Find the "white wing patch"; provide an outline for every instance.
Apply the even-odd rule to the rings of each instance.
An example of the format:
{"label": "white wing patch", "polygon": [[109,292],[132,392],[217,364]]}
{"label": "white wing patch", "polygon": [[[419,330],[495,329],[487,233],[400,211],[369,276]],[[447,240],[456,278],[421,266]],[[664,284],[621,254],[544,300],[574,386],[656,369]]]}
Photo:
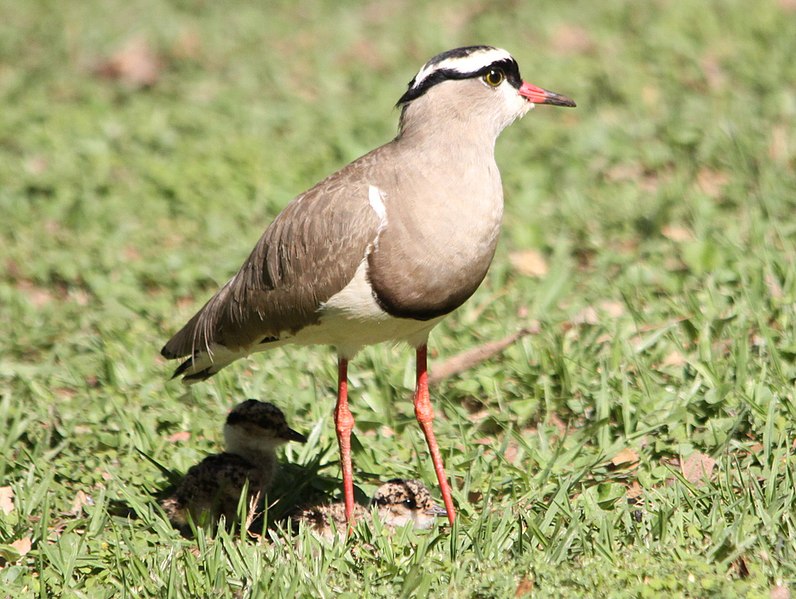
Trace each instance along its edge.
{"label": "white wing patch", "polygon": [[369,185],[368,190],[368,196],[370,205],[378,217],[380,222],[379,227],[379,232],[384,229],[387,223],[387,215],[386,208],[384,201],[386,198],[386,194],[379,188],[373,185]]}

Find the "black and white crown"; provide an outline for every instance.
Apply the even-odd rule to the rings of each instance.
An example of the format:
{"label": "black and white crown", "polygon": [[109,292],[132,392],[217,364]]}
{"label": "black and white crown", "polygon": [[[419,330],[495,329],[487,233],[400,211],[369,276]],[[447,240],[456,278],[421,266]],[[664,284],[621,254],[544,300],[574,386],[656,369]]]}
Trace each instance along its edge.
{"label": "black and white crown", "polygon": [[522,83],[518,65],[515,59],[505,50],[489,46],[471,46],[453,49],[439,54],[428,61],[415,76],[409,84],[407,91],[399,100],[397,105],[404,105],[416,99],[424,94],[435,85],[447,80],[459,80],[480,77],[492,70],[501,70],[510,84],[519,89]]}

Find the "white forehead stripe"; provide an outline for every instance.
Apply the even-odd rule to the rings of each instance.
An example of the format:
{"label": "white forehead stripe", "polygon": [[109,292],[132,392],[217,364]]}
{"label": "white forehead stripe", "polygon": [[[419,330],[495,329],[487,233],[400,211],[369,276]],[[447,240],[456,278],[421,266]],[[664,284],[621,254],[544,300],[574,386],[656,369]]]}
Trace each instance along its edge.
{"label": "white forehead stripe", "polygon": [[505,50],[498,48],[490,48],[475,51],[465,56],[447,58],[439,62],[424,65],[415,77],[413,87],[417,87],[427,78],[433,73],[440,70],[450,70],[462,73],[470,73],[475,72],[497,61],[504,60],[511,60],[512,56]]}

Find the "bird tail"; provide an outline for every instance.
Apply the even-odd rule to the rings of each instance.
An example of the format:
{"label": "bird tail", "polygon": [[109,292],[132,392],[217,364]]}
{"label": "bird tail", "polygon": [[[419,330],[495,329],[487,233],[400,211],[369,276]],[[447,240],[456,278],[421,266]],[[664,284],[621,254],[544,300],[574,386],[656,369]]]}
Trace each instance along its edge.
{"label": "bird tail", "polygon": [[230,350],[214,340],[217,319],[226,299],[234,278],[218,291],[161,349],[161,355],[168,359],[188,358],[174,370],[172,378],[183,377],[183,383],[190,384],[207,379],[238,358],[245,356],[249,352],[237,352]]}

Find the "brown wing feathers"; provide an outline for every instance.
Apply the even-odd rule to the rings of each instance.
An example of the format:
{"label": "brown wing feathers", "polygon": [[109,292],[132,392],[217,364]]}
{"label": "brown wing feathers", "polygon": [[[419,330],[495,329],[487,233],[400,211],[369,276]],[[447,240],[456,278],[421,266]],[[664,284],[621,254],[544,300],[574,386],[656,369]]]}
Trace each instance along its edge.
{"label": "brown wing feathers", "polygon": [[[188,356],[196,357],[216,343],[234,351],[254,345],[267,338],[278,339],[280,333],[296,331],[317,321],[319,306],[340,290],[351,280],[378,228],[378,220],[368,203],[368,186],[362,179],[367,173],[366,156],[323,181],[291,202],[267,229],[237,274],[218,291],[162,349],[162,355],[170,359]],[[189,369],[193,360],[188,360],[175,373],[176,377]],[[203,371],[197,379],[214,374]]]}

